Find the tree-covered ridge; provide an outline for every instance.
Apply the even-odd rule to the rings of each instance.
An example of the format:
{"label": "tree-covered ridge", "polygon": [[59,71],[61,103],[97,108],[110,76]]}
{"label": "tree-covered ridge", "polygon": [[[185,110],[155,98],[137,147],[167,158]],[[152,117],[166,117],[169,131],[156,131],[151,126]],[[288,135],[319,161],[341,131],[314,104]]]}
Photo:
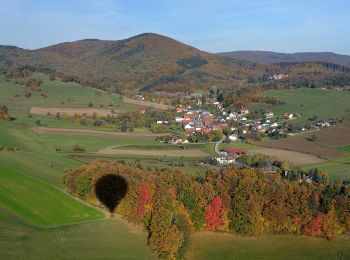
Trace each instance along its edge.
{"label": "tree-covered ridge", "polygon": [[[311,85],[325,85],[342,86],[350,83],[350,72],[335,64],[313,62],[266,64],[260,64],[216,55],[201,51],[165,36],[149,33],[135,36],[128,39],[117,41],[105,41],[93,39],[62,43],[35,50],[27,50],[14,47],[0,46],[0,68],[30,65],[38,69],[49,69],[67,81],[74,81],[83,85],[87,85],[116,92],[121,89],[132,93],[139,90],[145,92],[159,91],[176,92],[192,92],[212,86],[231,89],[251,88],[252,86],[263,85],[274,87],[281,84],[310,86]],[[285,79],[276,81],[270,80],[270,76],[281,74],[289,74]]]}
{"label": "tree-covered ridge", "polygon": [[278,233],[301,234],[323,237],[330,239],[350,231],[350,185],[329,183],[325,180],[317,184],[312,182],[287,180],[277,173],[253,169],[244,169],[226,168],[219,171],[208,170],[203,178],[190,176],[178,169],[144,169],[141,164],[137,167],[103,160],[96,160],[90,164],[66,172],[64,180],[69,192],[73,195],[97,205],[101,204],[96,197],[94,188],[97,181],[103,176],[113,174],[123,177],[128,184],[128,191],[117,207],[116,211],[130,221],[137,223],[143,223],[149,234],[149,246],[160,256],[171,258],[183,255],[189,242],[191,233],[198,230],[225,231],[256,236],[263,233]]}

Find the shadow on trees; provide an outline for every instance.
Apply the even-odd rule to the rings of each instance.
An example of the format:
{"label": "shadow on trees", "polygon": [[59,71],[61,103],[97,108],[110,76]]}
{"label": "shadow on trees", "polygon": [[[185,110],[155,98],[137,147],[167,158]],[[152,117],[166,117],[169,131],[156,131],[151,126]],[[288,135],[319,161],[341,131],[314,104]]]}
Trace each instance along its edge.
{"label": "shadow on trees", "polygon": [[120,201],[126,194],[128,190],[128,184],[125,178],[119,175],[110,174],[102,177],[96,182],[95,187],[95,192],[98,199],[107,207],[111,214],[112,213],[118,205]]}

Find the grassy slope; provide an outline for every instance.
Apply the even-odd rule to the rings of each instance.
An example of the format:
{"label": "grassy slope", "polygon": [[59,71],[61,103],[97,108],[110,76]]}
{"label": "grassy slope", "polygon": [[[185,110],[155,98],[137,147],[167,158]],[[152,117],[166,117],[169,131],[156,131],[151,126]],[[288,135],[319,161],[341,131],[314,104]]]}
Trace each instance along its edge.
{"label": "grassy slope", "polygon": [[[61,106],[66,107],[77,107],[88,108],[89,102],[93,103],[95,108],[99,108],[101,104],[105,107],[112,103],[115,109],[130,110],[138,106],[129,104],[124,104],[122,98],[114,94],[110,95],[104,92],[88,87],[84,87],[76,83],[68,82],[70,83],[65,83],[58,80],[52,81],[48,81],[48,76],[41,74],[35,74],[35,76],[39,77],[44,81],[41,87],[44,93],[48,94],[47,98],[39,96],[37,92],[31,92],[34,94],[29,98],[24,96],[25,91],[30,89],[18,84],[14,84],[14,81],[6,82],[4,77],[1,73],[0,78],[0,104],[6,104],[9,108],[12,114],[21,115],[27,115],[31,106],[57,107]],[[16,93],[20,94],[20,97],[13,97]],[[61,102],[65,102],[62,106]]]}
{"label": "grassy slope", "polygon": [[47,229],[43,229],[31,226],[24,222],[9,211],[1,207],[0,208],[0,259],[151,259],[152,257],[146,243],[146,233],[141,230],[132,228],[124,222],[116,219],[107,219],[99,221],[65,226]]}
{"label": "grassy slope", "polygon": [[99,219],[103,217],[103,213],[79,202],[64,193],[41,181],[24,175],[17,171],[12,170],[6,167],[0,166],[0,176],[1,180],[0,187],[0,204],[16,213],[18,215],[30,222],[38,226],[47,227],[70,224],[85,221]]}
{"label": "grassy slope", "polygon": [[301,236],[285,235],[265,235],[258,237],[248,237],[222,233],[215,233],[203,232],[194,235],[192,244],[187,254],[187,259],[350,259],[350,237],[348,236],[337,239],[333,241],[328,241],[324,239]]}
{"label": "grassy slope", "polygon": [[277,115],[281,115],[286,112],[302,114],[302,117],[289,121],[298,124],[304,124],[310,121],[307,120],[315,115],[320,119],[339,118],[344,117],[348,119],[350,118],[350,104],[349,106],[350,95],[350,91],[336,91],[320,89],[302,88],[296,88],[298,89],[280,90],[270,90],[266,91],[261,95],[274,97],[280,101],[284,101],[285,105],[272,106],[265,104],[251,104],[249,108],[253,111],[260,108],[269,108]]}

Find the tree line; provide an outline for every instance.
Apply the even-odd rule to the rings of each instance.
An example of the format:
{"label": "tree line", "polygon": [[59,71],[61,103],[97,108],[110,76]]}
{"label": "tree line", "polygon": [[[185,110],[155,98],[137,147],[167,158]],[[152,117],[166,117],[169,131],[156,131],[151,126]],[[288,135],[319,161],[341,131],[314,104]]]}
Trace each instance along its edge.
{"label": "tree line", "polygon": [[73,195],[95,205],[101,205],[95,194],[95,184],[102,176],[113,174],[123,177],[128,183],[128,191],[117,207],[116,212],[120,214],[126,219],[135,223],[142,223],[149,234],[148,241],[150,248],[161,257],[170,258],[183,257],[190,240],[191,234],[195,231],[223,231],[256,236],[264,233],[287,234],[302,234],[332,239],[342,234],[350,232],[350,185],[345,183],[309,182],[284,178],[279,172],[267,172],[260,169],[240,169],[229,167],[218,170],[208,169],[203,176],[194,176],[184,173],[181,169],[173,168],[149,168],[145,169],[142,165],[125,164],[102,160],[96,160],[89,164],[66,171],[63,180],[69,192]]}

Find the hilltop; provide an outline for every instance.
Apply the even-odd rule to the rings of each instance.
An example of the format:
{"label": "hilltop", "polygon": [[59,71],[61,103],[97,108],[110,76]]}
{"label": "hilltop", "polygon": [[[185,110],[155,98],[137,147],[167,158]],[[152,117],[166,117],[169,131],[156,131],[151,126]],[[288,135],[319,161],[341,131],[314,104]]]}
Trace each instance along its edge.
{"label": "hilltop", "polygon": [[269,63],[292,62],[312,62],[316,61],[323,62],[328,62],[350,67],[350,56],[346,55],[342,55],[331,52],[311,52],[289,53],[283,53],[264,51],[234,51],[230,52],[224,52],[218,53],[218,55],[232,58],[248,60],[252,62]]}
{"label": "hilltop", "polygon": [[123,94],[150,91],[183,92],[191,92],[202,89],[206,89],[210,86],[217,86],[223,88],[237,89],[254,87],[259,84],[271,84],[269,76],[279,73],[285,73],[291,76],[287,79],[293,84],[310,84],[314,82],[322,84],[344,84],[350,81],[349,71],[327,63],[312,63],[263,64],[234,58],[221,56],[202,51],[168,37],[152,33],[145,33],[127,39],[114,41],[108,40],[88,39],[61,43],[35,50],[29,50],[11,46],[0,46],[0,68],[29,65],[39,69],[48,69],[53,70],[66,81],[74,81],[82,84]]}

